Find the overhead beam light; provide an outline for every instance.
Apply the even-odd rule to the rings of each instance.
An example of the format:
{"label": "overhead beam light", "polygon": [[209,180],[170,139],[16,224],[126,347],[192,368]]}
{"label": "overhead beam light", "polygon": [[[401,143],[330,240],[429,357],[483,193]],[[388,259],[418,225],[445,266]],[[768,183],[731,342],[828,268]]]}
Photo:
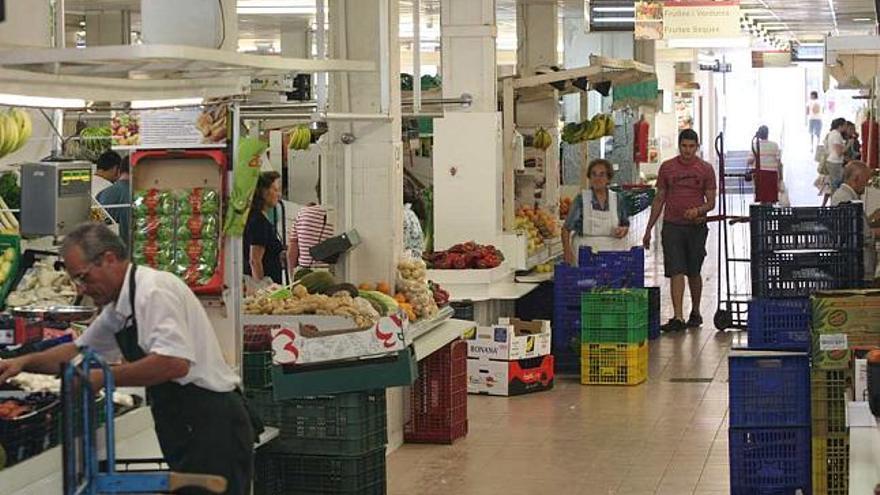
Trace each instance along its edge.
{"label": "overhead beam light", "polygon": [[315,9],[306,7],[241,7],[237,7],[237,13],[243,15],[253,14],[258,15],[270,15],[297,14],[306,15],[315,13]]}
{"label": "overhead beam light", "polygon": [[611,6],[599,6],[597,7],[593,7],[593,11],[599,13],[617,13],[634,12],[636,7],[632,6],[621,6],[617,7]]}
{"label": "overhead beam light", "polygon": [[9,94],[0,94],[0,105],[24,107],[77,109],[86,107],[86,101],[81,99],[46,97],[37,97]]}
{"label": "overhead beam light", "polygon": [[859,18],[852,18],[853,22],[869,22],[873,21],[873,19],[865,17],[861,17]]}
{"label": "overhead beam light", "polygon": [[594,17],[591,22],[598,23],[634,23],[635,20],[634,17]]}
{"label": "overhead beam light", "polygon": [[142,109],[165,108],[174,107],[197,106],[202,104],[204,100],[200,97],[196,97],[192,98],[184,98],[160,100],[135,100],[131,102],[131,109]]}

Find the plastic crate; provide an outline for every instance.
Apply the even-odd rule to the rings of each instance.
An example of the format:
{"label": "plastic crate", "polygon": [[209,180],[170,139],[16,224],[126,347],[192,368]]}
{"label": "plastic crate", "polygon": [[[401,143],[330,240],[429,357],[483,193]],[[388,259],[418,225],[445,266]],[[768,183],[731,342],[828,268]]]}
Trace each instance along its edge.
{"label": "plastic crate", "polygon": [[809,358],[806,354],[800,355],[781,355],[773,356],[771,352],[759,356],[731,354],[729,358],[729,402],[731,427],[810,427],[810,375]]}
{"label": "plastic crate", "polygon": [[329,495],[333,494],[356,495],[386,495],[386,464],[385,449],[381,448],[359,456],[326,456],[300,455],[258,450],[255,460],[254,485],[254,495]]}
{"label": "plastic crate", "polygon": [[811,344],[811,337],[810,332],[812,316],[812,306],[809,298],[776,299],[756,298],[749,301],[748,320],[748,346],[753,349],[774,350],[785,350],[809,352]]}
{"label": "plastic crate", "polygon": [[646,381],[648,373],[648,347],[646,341],[636,344],[609,344],[591,343],[582,345],[581,372],[581,383],[587,385],[636,385]]}
{"label": "plastic crate", "polygon": [[659,338],[661,334],[661,289],[658,287],[646,287],[648,294],[648,336],[649,340],[653,340]]}
{"label": "plastic crate", "polygon": [[646,290],[634,289],[613,290],[598,290],[585,293],[581,296],[581,315],[582,343],[638,343],[647,339],[648,327],[648,295]]}
{"label": "plastic crate", "polygon": [[841,435],[819,436],[815,435],[812,438],[812,486],[814,495],[848,495],[849,465],[849,435]]}
{"label": "plastic crate", "polygon": [[404,426],[404,441],[414,443],[434,443],[449,444],[467,435],[467,341],[454,341],[419,362],[419,377],[410,389],[410,418]]}
{"label": "plastic crate", "polygon": [[619,288],[628,287],[644,287],[644,248],[635,246],[628,251],[607,251],[593,252],[592,248],[584,246],[579,249],[578,258],[578,267],[582,280],[592,280],[597,287]]}
{"label": "plastic crate", "polygon": [[245,388],[253,388],[260,389],[270,387],[272,383],[272,355],[271,351],[264,351],[260,352],[243,352],[243,380]]}
{"label": "plastic crate", "polygon": [[0,420],[0,446],[6,455],[6,467],[18,463],[39,454],[58,443],[58,419],[61,415],[61,404],[59,400],[53,403],[14,419],[6,419]]}
{"label": "plastic crate", "polygon": [[245,325],[243,328],[244,331],[243,342],[245,352],[258,352],[271,351],[271,343],[272,339],[271,334],[272,325]]}
{"label": "plastic crate", "polygon": [[813,435],[827,435],[844,434],[848,433],[847,422],[847,397],[848,391],[852,385],[852,373],[849,369],[829,370],[814,369],[811,374],[811,407]]}
{"label": "plastic crate", "polygon": [[777,207],[761,205],[751,205],[750,214],[750,226],[753,256],[780,250],[808,249],[831,250],[861,250],[863,242],[863,213],[861,204],[848,203],[833,207]]}
{"label": "plastic crate", "polygon": [[573,351],[553,350],[554,364],[554,373],[558,376],[572,376],[579,377],[581,373],[581,360],[580,353],[575,354]]}
{"label": "plastic crate", "polygon": [[857,288],[862,286],[863,273],[862,250],[856,251],[816,252],[775,252],[751,257],[752,278],[752,296],[759,298],[793,298],[808,297],[815,291]]}
{"label": "plastic crate", "polygon": [[279,437],[266,448],[273,451],[292,454],[321,455],[359,455],[384,446],[387,442],[387,423],[385,390],[364,391],[328,396],[320,396],[274,401],[270,391],[253,391],[248,393],[249,400],[266,425],[279,428]]}
{"label": "plastic crate", "polygon": [[783,428],[736,428],[730,427],[729,435],[730,494],[735,495],[780,494],[794,494],[799,488],[805,494],[811,493],[811,440],[809,427]]}

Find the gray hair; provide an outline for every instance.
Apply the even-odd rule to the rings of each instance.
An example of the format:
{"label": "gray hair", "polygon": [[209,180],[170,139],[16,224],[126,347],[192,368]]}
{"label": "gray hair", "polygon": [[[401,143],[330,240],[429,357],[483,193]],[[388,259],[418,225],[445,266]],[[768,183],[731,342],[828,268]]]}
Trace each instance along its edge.
{"label": "gray hair", "polygon": [[66,235],[62,244],[60,252],[63,257],[74,247],[79,247],[88,262],[95,262],[106,252],[112,252],[120,259],[127,259],[127,251],[125,245],[119,236],[103,223],[89,222],[78,225],[72,232]]}
{"label": "gray hair", "polygon": [[848,162],[844,169],[843,181],[847,182],[853,179],[858,173],[867,172],[868,170],[868,165],[862,161],[854,160],[849,162]]}

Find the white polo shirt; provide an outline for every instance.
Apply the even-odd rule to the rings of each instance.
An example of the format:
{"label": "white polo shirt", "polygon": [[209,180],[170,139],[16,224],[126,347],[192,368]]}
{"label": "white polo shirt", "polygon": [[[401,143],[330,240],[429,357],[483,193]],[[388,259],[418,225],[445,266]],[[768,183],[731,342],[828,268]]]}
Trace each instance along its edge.
{"label": "white polo shirt", "polygon": [[[185,377],[173,381],[183,385],[192,384],[216,392],[227,392],[233,390],[240,382],[239,376],[233,372],[224,359],[212,325],[201,303],[185,283],[172,274],[139,265],[136,274],[135,314],[138,326],[138,344],[148,354],[153,353],[164,356],[186,359],[190,364],[189,372]],[[131,312],[129,290],[130,265],[117,301],[106,305],[100,314],[77,341],[78,346],[86,345],[110,359],[117,360],[121,358],[121,352],[115,340],[115,333],[122,330]]]}

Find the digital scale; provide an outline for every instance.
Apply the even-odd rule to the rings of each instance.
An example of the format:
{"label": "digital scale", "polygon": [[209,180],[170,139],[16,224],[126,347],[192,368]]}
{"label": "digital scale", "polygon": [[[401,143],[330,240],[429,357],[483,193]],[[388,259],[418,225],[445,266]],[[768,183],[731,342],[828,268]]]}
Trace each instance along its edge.
{"label": "digital scale", "polygon": [[90,162],[82,161],[49,161],[21,164],[21,210],[20,229],[23,236],[64,236],[80,224],[90,219],[91,201],[92,166]]}

